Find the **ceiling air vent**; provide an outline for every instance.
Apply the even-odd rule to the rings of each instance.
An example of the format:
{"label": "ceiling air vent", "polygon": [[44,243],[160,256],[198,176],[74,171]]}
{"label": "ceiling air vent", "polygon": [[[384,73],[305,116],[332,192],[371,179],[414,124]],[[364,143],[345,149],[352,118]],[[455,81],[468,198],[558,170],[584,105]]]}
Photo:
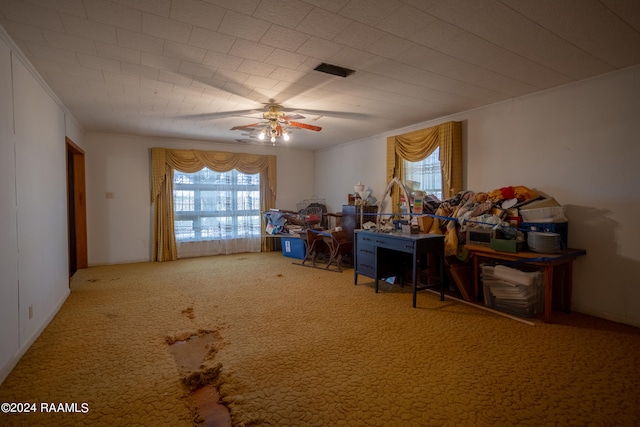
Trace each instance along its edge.
{"label": "ceiling air vent", "polygon": [[321,63],[321,64],[314,68],[314,70],[342,77],[346,77],[350,75],[356,71],[335,65],[325,63]]}

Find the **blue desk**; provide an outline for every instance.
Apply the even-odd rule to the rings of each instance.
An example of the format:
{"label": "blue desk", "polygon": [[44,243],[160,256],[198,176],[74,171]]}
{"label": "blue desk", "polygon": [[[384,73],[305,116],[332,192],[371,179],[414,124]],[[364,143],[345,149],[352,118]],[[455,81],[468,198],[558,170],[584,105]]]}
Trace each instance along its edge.
{"label": "blue desk", "polygon": [[428,271],[428,282],[434,280],[440,285],[441,300],[444,300],[444,236],[429,234],[405,234],[397,232],[387,233],[360,230],[356,230],[354,254],[355,258],[354,269],[354,284],[357,285],[358,275],[362,275],[375,279],[375,292],[378,292],[378,281],[383,278],[395,276],[403,273],[401,257],[405,254],[411,254],[413,306],[415,309],[417,291],[425,289],[436,283],[429,283],[425,286],[420,285],[420,273],[424,270]]}

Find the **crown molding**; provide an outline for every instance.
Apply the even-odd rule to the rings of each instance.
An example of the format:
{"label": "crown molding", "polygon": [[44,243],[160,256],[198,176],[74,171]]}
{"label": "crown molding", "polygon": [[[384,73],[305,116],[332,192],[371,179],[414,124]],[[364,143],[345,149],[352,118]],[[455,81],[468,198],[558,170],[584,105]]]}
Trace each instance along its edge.
{"label": "crown molding", "polygon": [[84,129],[73,115],[46,82],[44,79],[31,63],[26,56],[12,38],[11,38],[2,25],[0,25],[0,39],[4,41],[9,47],[12,57],[17,58],[52,99],[61,109],[65,115],[65,119],[71,119],[76,125],[80,129],[84,132]]}

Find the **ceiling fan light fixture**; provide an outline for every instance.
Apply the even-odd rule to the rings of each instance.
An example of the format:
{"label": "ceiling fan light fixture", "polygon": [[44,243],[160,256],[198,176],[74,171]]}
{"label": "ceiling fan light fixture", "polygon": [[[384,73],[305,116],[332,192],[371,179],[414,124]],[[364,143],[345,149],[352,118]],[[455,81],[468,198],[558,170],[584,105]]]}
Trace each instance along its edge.
{"label": "ceiling fan light fixture", "polygon": [[290,136],[288,130],[289,127],[309,130],[318,132],[322,130],[321,127],[304,123],[292,121],[298,119],[304,119],[304,116],[295,113],[287,114],[280,110],[280,106],[276,104],[270,104],[267,112],[263,113],[263,118],[267,121],[252,124],[232,127],[231,130],[250,130],[250,138],[255,138],[256,134],[259,140],[263,141],[268,138],[274,147],[279,137],[286,142],[290,140]]}

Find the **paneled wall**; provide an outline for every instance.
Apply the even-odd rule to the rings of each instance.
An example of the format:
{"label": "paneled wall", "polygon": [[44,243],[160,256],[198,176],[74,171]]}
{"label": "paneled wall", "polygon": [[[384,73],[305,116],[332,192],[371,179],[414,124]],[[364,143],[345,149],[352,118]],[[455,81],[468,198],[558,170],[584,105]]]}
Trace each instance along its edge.
{"label": "paneled wall", "polygon": [[[4,380],[15,364],[59,310],[69,293],[67,227],[67,208],[65,135],[66,127],[73,126],[74,120],[67,120],[63,106],[22,57],[5,34],[0,32],[0,282],[0,381]],[[81,144],[81,129],[72,129],[77,144]]]}

